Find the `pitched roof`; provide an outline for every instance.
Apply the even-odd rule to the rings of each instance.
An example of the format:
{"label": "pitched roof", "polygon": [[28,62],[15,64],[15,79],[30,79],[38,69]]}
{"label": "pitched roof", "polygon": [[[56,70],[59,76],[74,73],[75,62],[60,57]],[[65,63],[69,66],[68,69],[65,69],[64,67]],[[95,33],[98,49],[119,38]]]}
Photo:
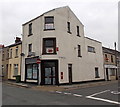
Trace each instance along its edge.
{"label": "pitched roof", "polygon": [[[77,17],[72,11],[69,7],[70,6],[65,6],[61,7],[55,8],[46,12],[35,18],[21,25],[23,26],[33,21],[46,14],[53,11],[58,10],[56,9],[66,8],[70,10],[71,10],[71,11],[75,16],[79,21],[79,19]],[[80,23],[83,25],[81,22]]]}

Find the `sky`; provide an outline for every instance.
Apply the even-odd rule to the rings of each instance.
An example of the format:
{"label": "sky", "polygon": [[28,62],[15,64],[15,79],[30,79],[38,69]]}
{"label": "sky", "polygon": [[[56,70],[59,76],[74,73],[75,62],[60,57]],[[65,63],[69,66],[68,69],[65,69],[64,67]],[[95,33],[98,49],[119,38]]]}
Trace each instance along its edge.
{"label": "sky", "polygon": [[114,42],[117,42],[118,45],[118,0],[0,0],[0,44],[5,44],[3,45],[7,46],[13,43],[14,43],[15,39],[16,36],[22,38],[22,24],[44,13],[45,12],[50,10],[56,8],[64,6],[69,6],[71,9],[82,23],[84,26],[85,37],[86,36],[93,39],[97,40],[101,42],[103,46],[114,49]]}

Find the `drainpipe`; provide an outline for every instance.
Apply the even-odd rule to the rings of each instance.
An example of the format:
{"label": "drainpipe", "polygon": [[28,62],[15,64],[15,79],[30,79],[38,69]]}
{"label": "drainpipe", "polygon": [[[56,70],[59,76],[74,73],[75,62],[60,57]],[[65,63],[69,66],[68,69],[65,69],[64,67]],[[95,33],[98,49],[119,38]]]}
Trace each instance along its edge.
{"label": "drainpipe", "polygon": [[[116,46],[116,42],[114,43],[115,49],[115,64],[117,68],[117,55]],[[118,80],[118,76],[117,69],[116,67],[116,80]]]}

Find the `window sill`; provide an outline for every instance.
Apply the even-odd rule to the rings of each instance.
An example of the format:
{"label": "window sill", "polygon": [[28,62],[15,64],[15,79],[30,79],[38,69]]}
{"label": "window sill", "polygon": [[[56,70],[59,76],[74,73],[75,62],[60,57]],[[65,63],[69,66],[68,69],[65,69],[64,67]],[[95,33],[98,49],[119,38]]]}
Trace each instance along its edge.
{"label": "window sill", "polygon": [[28,37],[33,35],[34,34],[29,34]]}
{"label": "window sill", "polygon": [[56,30],[55,29],[55,28],[51,29],[44,29],[44,31]]}
{"label": "window sill", "polygon": [[15,56],[15,58],[18,58],[18,56]]}
{"label": "window sill", "polygon": [[97,52],[87,51],[90,53],[95,53]]}
{"label": "window sill", "polygon": [[94,77],[97,78],[101,78],[99,77]]}
{"label": "window sill", "polygon": [[73,34],[69,31],[66,31],[71,34]]}
{"label": "window sill", "polygon": [[25,79],[30,80],[37,80],[39,79],[27,78]]}
{"label": "window sill", "polygon": [[78,35],[76,36],[80,37],[82,36]]}
{"label": "window sill", "polygon": [[57,53],[44,53],[41,55],[57,55]]}

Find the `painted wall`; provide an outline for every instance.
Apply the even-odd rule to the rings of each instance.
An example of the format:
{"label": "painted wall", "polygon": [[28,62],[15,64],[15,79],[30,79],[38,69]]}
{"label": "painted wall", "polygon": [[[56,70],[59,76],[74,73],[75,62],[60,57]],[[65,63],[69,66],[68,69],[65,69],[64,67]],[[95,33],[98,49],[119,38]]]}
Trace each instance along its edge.
{"label": "painted wall", "polygon": [[[23,38],[22,51],[25,55],[26,56],[22,56],[22,71],[21,73],[22,77],[22,81],[24,81],[25,73],[25,58],[27,58],[28,52],[28,44],[32,43],[33,52],[35,52],[36,56],[40,56],[42,60],[43,59],[58,59],[59,61],[59,82],[62,83],[68,83],[68,64],[72,64],[73,66],[73,70],[72,68],[73,74],[73,82],[85,81],[89,80],[104,79],[103,64],[102,45],[101,43],[96,41],[90,40],[84,37],[84,27],[83,25],[74,14],[70,9],[69,7],[62,7],[64,8],[59,8],[52,11],[50,11],[42,15],[40,15],[42,16],[23,25]],[[56,37],[56,47],[59,47],[59,52],[58,50],[57,55],[42,55],[42,42],[43,38],[48,38],[51,37]],[[54,22],[55,30],[45,31],[44,30],[44,17],[47,16],[54,16]],[[89,45],[94,46],[96,50],[96,53],[88,53],[87,50],[87,46]],[[30,23],[32,23],[33,29],[33,35],[32,35],[28,37],[28,28]],[[95,78],[95,67],[99,67],[99,70],[100,78]],[[77,45],[81,45],[81,53],[82,57],[78,57],[77,52],[78,54]],[[67,22],[70,22],[71,26],[71,34],[67,32]],[[80,37],[77,36],[77,33],[76,26],[79,26],[80,30]],[[64,78],[62,81],[60,78],[60,72],[63,72],[64,74]]]}
{"label": "painted wall", "polygon": [[[14,73],[14,64],[18,64],[18,75],[20,75],[21,67],[21,54],[20,56],[21,52],[21,46],[23,45],[19,44],[20,45],[16,45],[9,48],[9,53],[11,48],[12,50],[12,57],[10,58],[9,56],[9,60],[8,71],[8,79],[17,79],[13,76],[15,76]],[[18,56],[16,56],[16,47],[18,47]],[[9,55],[10,57],[10,52]]]}

